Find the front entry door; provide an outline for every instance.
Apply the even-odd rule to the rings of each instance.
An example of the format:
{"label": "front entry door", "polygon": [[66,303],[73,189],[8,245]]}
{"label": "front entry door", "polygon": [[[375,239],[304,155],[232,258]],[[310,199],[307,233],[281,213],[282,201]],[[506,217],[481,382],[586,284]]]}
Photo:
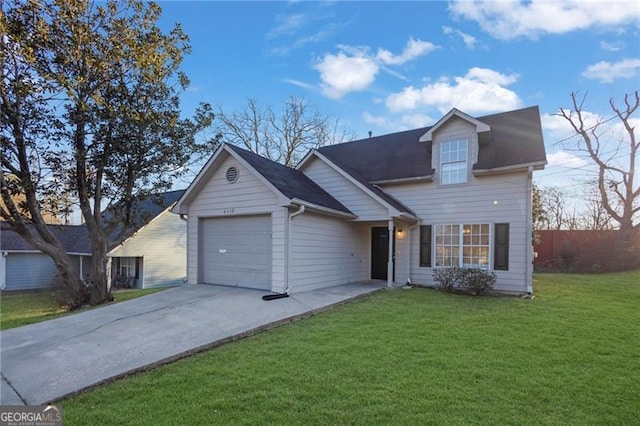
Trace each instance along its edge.
{"label": "front entry door", "polygon": [[[373,227],[371,235],[371,279],[376,279],[387,280],[388,276],[388,269],[387,269],[389,249],[389,232],[387,227]],[[394,240],[393,249],[395,251],[395,242]],[[394,276],[395,274],[395,261],[394,263]],[[395,260],[395,253],[393,253],[393,257]]]}

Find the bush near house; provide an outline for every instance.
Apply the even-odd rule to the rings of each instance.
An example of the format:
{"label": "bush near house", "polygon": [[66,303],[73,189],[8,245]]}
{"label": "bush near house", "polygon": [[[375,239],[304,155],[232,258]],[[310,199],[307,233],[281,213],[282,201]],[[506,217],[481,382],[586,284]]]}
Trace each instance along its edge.
{"label": "bush near house", "polygon": [[477,268],[466,268],[455,267],[449,268],[434,269],[433,277],[436,282],[436,286],[441,289],[449,292],[456,291],[462,291],[476,295],[484,295],[494,288],[496,283],[496,273]]}

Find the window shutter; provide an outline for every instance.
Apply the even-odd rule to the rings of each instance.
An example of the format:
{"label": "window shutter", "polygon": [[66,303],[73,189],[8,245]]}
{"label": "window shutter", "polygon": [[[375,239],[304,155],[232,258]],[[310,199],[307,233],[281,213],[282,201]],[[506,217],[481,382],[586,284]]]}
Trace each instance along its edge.
{"label": "window shutter", "polygon": [[494,270],[508,270],[509,264],[509,223],[496,223],[494,226]]}
{"label": "window shutter", "polygon": [[420,226],[420,267],[431,267],[432,249],[431,251],[432,235],[432,226],[430,225]]}

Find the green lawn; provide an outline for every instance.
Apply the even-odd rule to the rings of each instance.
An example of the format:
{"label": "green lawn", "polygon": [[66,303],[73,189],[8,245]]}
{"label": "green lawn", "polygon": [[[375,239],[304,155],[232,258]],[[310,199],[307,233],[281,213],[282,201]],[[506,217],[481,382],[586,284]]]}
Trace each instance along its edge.
{"label": "green lawn", "polygon": [[[59,306],[57,302],[58,298],[55,291],[40,291],[38,292],[4,293],[0,296],[0,330],[3,330],[59,317],[70,313]],[[113,293],[114,299],[114,303],[120,302],[156,292],[163,289],[145,289],[143,290],[132,290],[116,291]],[[81,312],[87,309],[80,309],[71,313]]]}
{"label": "green lawn", "polygon": [[576,424],[637,424],[640,417],[640,272],[602,275],[540,274],[535,279],[536,298],[532,300],[502,297],[481,298],[422,289],[383,291],[316,316],[250,337],[62,401],[65,424],[178,424],[182,425],[231,424],[438,424]]}

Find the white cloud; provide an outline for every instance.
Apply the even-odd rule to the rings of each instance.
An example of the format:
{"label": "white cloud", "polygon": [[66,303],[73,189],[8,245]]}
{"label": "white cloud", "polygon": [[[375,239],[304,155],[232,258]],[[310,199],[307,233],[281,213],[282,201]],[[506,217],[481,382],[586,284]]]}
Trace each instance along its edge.
{"label": "white cloud", "polygon": [[625,43],[621,41],[616,42],[612,42],[601,41],[600,46],[602,50],[614,52],[619,51],[625,48],[626,44]]}
{"label": "white cloud", "polygon": [[399,131],[424,127],[433,124],[436,120],[429,116],[424,114],[411,114],[403,115],[398,118],[387,115],[381,116],[375,116],[365,110],[362,116],[365,122],[389,131]]}
{"label": "white cloud", "polygon": [[[563,143],[569,146],[574,146],[575,143],[580,140],[574,130],[566,119],[556,114],[543,114],[541,117],[541,122],[547,145],[553,145],[557,143]],[[583,120],[585,124],[585,128],[590,128],[603,121],[603,117],[597,114],[587,111],[583,111]],[[566,112],[570,112],[568,108]]]}
{"label": "white cloud", "polygon": [[287,35],[294,33],[299,29],[303,27],[308,21],[307,15],[303,14],[293,14],[289,15],[276,15],[276,21],[278,21],[278,25],[267,33],[266,36],[267,39],[271,39],[276,38],[280,36]]}
{"label": "white cloud", "polygon": [[454,107],[468,113],[483,113],[504,110],[516,109],[521,106],[521,100],[515,92],[505,87],[515,82],[517,78],[516,74],[506,75],[489,69],[474,67],[463,77],[443,78],[437,82],[420,88],[409,86],[405,88],[400,92],[387,96],[386,105],[392,111],[412,110],[424,106],[435,106],[440,112],[445,113]]}
{"label": "white cloud", "polygon": [[431,43],[416,39],[410,38],[401,54],[396,55],[385,49],[380,48],[375,56],[371,54],[368,47],[341,45],[337,46],[339,50],[338,54],[326,53],[317,60],[313,68],[319,72],[322,81],[321,86],[324,94],[331,98],[338,99],[351,92],[364,90],[372,84],[378,72],[382,69],[400,79],[407,79],[400,74],[383,66],[401,65],[420,56],[426,55],[438,47]]}
{"label": "white cloud", "polygon": [[377,53],[376,58],[387,65],[400,65],[412,60],[420,56],[425,55],[438,48],[434,44],[424,41],[418,39],[410,38],[405,47],[400,55],[395,55],[388,50],[380,48]]}
{"label": "white cloud", "polygon": [[587,67],[587,68],[582,74],[585,78],[598,80],[602,83],[610,83],[619,78],[634,78],[637,74],[640,67],[640,58],[629,58],[613,63],[602,61]]}
{"label": "white cloud", "polygon": [[614,1],[560,1],[534,0],[523,2],[484,0],[475,1],[456,1],[450,4],[449,9],[454,16],[476,21],[484,31],[497,38],[507,40],[523,36],[533,38],[546,33],[557,34],[597,27],[611,27],[618,31],[621,25],[636,24],[640,17],[640,10],[636,0]]}
{"label": "white cloud", "polygon": [[320,72],[322,82],[321,86],[324,94],[329,97],[334,99],[338,99],[351,92],[364,90],[374,81],[375,77],[379,70],[378,64],[372,59],[364,55],[348,56],[342,51],[337,54],[325,54],[313,67]]}
{"label": "white cloud", "polygon": [[316,86],[313,85],[299,80],[287,78],[281,80],[284,82],[307,90],[317,90]]}
{"label": "white cloud", "polygon": [[476,44],[477,40],[474,36],[467,34],[459,30],[456,30],[452,28],[447,26],[443,26],[442,29],[444,34],[449,35],[455,34],[461,37],[464,43],[468,49],[474,49]]}
{"label": "white cloud", "polygon": [[585,159],[577,156],[568,152],[562,150],[552,153],[548,153],[547,156],[548,167],[560,166],[570,168],[576,168],[583,167],[589,164]]}

